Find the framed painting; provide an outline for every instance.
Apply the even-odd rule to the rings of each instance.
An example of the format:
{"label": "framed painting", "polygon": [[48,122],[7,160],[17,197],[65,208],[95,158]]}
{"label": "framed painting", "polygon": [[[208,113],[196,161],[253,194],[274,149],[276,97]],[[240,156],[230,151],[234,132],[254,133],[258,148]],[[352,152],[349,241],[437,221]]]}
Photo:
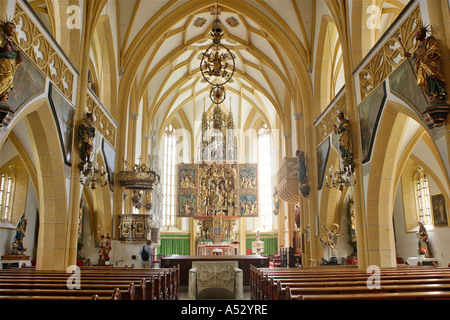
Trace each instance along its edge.
{"label": "framed painting", "polygon": [[448,226],[448,222],[446,206],[445,199],[443,195],[442,194],[438,194],[431,197],[432,199],[432,208],[433,212],[434,224],[436,226]]}
{"label": "framed painting", "polygon": [[244,217],[257,217],[258,215],[258,209],[257,190],[242,190],[241,188],[239,195],[239,216]]}
{"label": "framed painting", "polygon": [[256,189],[257,187],[257,164],[240,164],[239,167],[239,184],[238,184],[240,189]]}
{"label": "framed painting", "polygon": [[115,165],[115,157],[116,151],[114,147],[107,141],[103,137],[102,142],[102,150],[103,156],[105,160],[106,169],[108,176],[108,180],[111,192],[112,191],[114,191],[114,187]]}
{"label": "framed painting", "polygon": [[428,99],[423,92],[417,85],[415,71],[414,72],[415,67],[413,63],[412,63],[405,59],[405,62],[392,73],[389,78],[390,88],[392,93],[404,101],[413,108],[413,109],[422,119],[422,115],[426,110],[429,105]]}
{"label": "framed painting", "polygon": [[13,111],[16,112],[29,101],[41,94],[45,91],[46,81],[46,77],[31,61],[23,52],[21,55],[23,61],[17,69],[14,76],[14,87],[9,93],[8,103]]}
{"label": "framed painting", "polygon": [[317,153],[317,157],[318,183],[318,187],[319,191],[321,189],[323,185],[323,181],[330,150],[331,144],[330,140],[330,136],[328,136],[316,149]]}
{"label": "framed painting", "polygon": [[177,185],[178,189],[192,189],[196,187],[197,183],[197,173],[196,166],[192,164],[180,164],[178,167],[178,172]]}
{"label": "framed painting", "polygon": [[361,143],[362,151],[362,163],[367,163],[370,159],[371,153],[374,141],[376,135],[376,131],[386,98],[386,91],[385,84],[383,84],[370,95],[358,106],[358,110],[360,126]]}
{"label": "framed painting", "polygon": [[196,214],[197,209],[196,202],[196,197],[195,190],[191,189],[192,190],[184,190],[180,189],[179,191],[178,189],[177,206],[177,216],[180,217],[194,217]]}
{"label": "framed painting", "polygon": [[74,118],[75,108],[56,87],[52,85],[49,89],[49,99],[58,130],[59,135],[63,154],[64,160],[67,165],[71,165],[71,154],[74,126]]}

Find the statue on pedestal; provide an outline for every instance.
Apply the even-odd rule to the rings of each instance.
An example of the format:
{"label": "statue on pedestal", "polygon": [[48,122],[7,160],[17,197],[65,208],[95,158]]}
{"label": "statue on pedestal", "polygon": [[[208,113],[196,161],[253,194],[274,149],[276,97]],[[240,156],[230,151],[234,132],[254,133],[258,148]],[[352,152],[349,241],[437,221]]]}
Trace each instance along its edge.
{"label": "statue on pedestal", "polygon": [[298,176],[299,190],[302,195],[306,198],[308,197],[309,193],[309,188],[307,179],[306,160],[305,154],[304,151],[297,150],[296,153],[297,160],[298,166]]}
{"label": "statue on pedestal", "polygon": [[425,255],[426,258],[430,258],[434,256],[432,256],[431,247],[430,248],[428,233],[422,221],[419,221],[419,229],[417,233],[418,241],[418,251],[419,255]]}
{"label": "statue on pedestal", "polygon": [[353,158],[352,147],[351,130],[350,121],[345,118],[344,112],[338,112],[337,118],[339,122],[338,126],[334,126],[334,133],[340,135],[339,140],[339,148],[341,155],[342,164],[346,167],[349,166],[353,166]]}
{"label": "statue on pedestal", "polygon": [[276,215],[279,213],[280,205],[279,198],[279,194],[277,189],[275,187],[273,197],[273,214]]}
{"label": "statue on pedestal", "polygon": [[12,21],[2,21],[0,25],[2,32],[0,36],[0,126],[2,126],[3,119],[9,114],[13,114],[14,113],[7,103],[9,97],[9,93],[12,89],[15,72],[21,63],[22,59],[19,50],[17,49],[13,39],[16,29],[16,27]]}
{"label": "statue on pedestal", "polygon": [[102,265],[109,264],[110,256],[109,258],[109,253],[112,249],[110,236],[107,232],[106,234],[101,236],[99,244],[100,248],[99,252],[100,256],[99,261],[99,265]]}
{"label": "statue on pedestal", "polygon": [[23,239],[25,236],[26,229],[27,227],[27,220],[25,217],[25,213],[22,213],[22,214],[18,222],[16,227],[16,231],[12,245],[11,255],[23,255],[26,250],[27,249],[23,247]]}
{"label": "statue on pedestal", "polygon": [[78,145],[80,153],[81,162],[80,167],[86,163],[90,163],[90,157],[92,153],[94,145],[95,131],[93,124],[94,119],[92,113],[86,113],[79,126],[78,133]]}
{"label": "statue on pedestal", "polygon": [[[339,264],[335,253],[337,238],[340,234],[340,226],[334,222],[328,229],[324,224],[320,223],[320,224],[325,231],[322,234],[320,240],[322,244],[324,251],[324,256],[322,259],[324,265],[333,264]],[[325,251],[327,251],[329,259],[328,261],[325,257]]]}
{"label": "statue on pedestal", "polygon": [[434,125],[439,126],[443,125],[450,107],[445,101],[447,97],[447,92],[445,88],[445,80],[441,72],[441,64],[440,66],[441,52],[440,47],[436,40],[433,36],[426,36],[430,31],[427,26],[421,25],[416,28],[415,38],[416,42],[413,50],[413,54],[405,52],[405,57],[414,59],[417,82],[418,87],[429,97],[430,105],[426,110],[434,120]]}

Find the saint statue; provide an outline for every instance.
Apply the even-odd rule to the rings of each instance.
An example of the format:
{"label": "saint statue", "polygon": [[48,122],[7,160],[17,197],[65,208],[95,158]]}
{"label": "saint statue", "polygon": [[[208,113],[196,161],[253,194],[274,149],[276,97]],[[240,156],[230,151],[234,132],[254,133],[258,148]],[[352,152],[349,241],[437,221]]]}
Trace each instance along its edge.
{"label": "saint statue", "polygon": [[101,235],[100,241],[99,244],[100,248],[99,252],[100,256],[100,264],[106,262],[104,261],[109,261],[110,257],[109,258],[109,253],[112,249],[110,236],[107,232],[105,235]]}
{"label": "saint statue", "polygon": [[306,159],[304,151],[297,150],[296,153],[297,160],[298,166],[298,176],[299,190],[302,195],[306,198],[308,197],[309,193],[309,187],[307,183],[307,182]]}
{"label": "saint statue", "polygon": [[306,164],[306,160],[304,151],[297,150],[296,153],[297,160],[298,164],[298,178],[299,184],[305,184],[307,183]]}
{"label": "saint statue", "polygon": [[0,116],[1,114],[0,123],[1,123],[4,117],[9,113],[14,113],[7,103],[9,96],[9,92],[12,90],[13,86],[14,75],[16,70],[22,62],[20,51],[17,49],[13,39],[16,29],[16,27],[12,21],[2,21],[0,25],[2,32],[0,36]]}
{"label": "saint statue", "polygon": [[432,257],[431,246],[430,248],[428,233],[422,221],[419,221],[419,229],[417,233],[418,241],[418,252],[419,254],[424,253],[426,258],[428,258]]}
{"label": "saint statue", "polygon": [[22,213],[22,214],[18,222],[16,227],[16,231],[12,245],[11,255],[12,254],[22,255],[26,250],[23,246],[23,239],[25,236],[26,229],[27,225],[27,220],[25,217],[25,213]]}
{"label": "saint statue", "polygon": [[276,215],[279,213],[280,204],[279,199],[279,194],[277,189],[275,188],[273,196],[273,214]]}
{"label": "saint statue", "polygon": [[414,59],[417,84],[421,91],[429,97],[430,103],[425,112],[433,119],[433,126],[440,126],[444,125],[450,106],[446,103],[447,93],[445,86],[445,80],[441,72],[441,51],[439,45],[434,37],[430,36],[427,37],[428,27],[421,25],[416,28],[415,39],[415,45],[413,50],[413,54],[405,52],[405,57]]}
{"label": "saint statue", "polygon": [[[446,100],[447,93],[445,89],[445,80],[442,74],[440,65],[441,51],[439,46],[435,38],[431,36],[427,37],[428,28],[422,25],[416,28],[414,52],[412,56],[414,58],[417,77],[417,84],[421,90],[425,92],[429,97],[432,104],[439,100]],[[406,57],[411,57],[411,53],[407,52],[405,54]]]}
{"label": "saint statue", "polygon": [[90,157],[93,150],[94,144],[95,133],[95,129],[93,125],[93,113],[86,113],[85,117],[82,120],[79,126],[78,133],[78,144],[80,153],[80,157],[83,163],[90,162]]}
{"label": "saint statue", "polygon": [[340,135],[339,140],[339,144],[340,142],[339,148],[341,155],[342,162],[344,166],[353,165],[352,143],[351,138],[351,128],[349,120],[345,118],[345,117],[343,112],[339,112],[337,117],[339,122],[338,126],[334,125],[334,132]]}

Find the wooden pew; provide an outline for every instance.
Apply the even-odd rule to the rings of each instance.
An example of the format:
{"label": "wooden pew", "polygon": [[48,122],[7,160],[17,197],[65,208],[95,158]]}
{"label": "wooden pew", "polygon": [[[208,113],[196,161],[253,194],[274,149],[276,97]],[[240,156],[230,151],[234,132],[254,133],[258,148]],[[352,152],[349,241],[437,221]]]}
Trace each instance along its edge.
{"label": "wooden pew", "polygon": [[[367,281],[370,275],[357,275],[353,276],[342,277],[310,278],[271,278],[265,282],[268,284],[264,287],[265,291],[260,292],[261,299],[267,299],[272,300],[283,299],[285,286],[289,286],[293,287],[306,285],[307,286],[332,286],[339,285],[339,283],[343,283],[347,285],[367,285]],[[423,274],[421,275],[381,275],[380,279],[381,283],[391,284],[400,283],[404,284],[425,283],[450,283],[450,274]]]}
{"label": "wooden pew", "polygon": [[[282,300],[286,299],[286,288],[290,287],[294,288],[298,286],[305,287],[327,287],[350,286],[367,286],[367,281],[361,280],[350,280],[346,281],[332,282],[333,281],[325,282],[298,282],[290,281],[292,282],[277,281],[273,287],[267,299],[268,300]],[[380,280],[380,286],[398,285],[433,284],[446,284],[450,285],[450,278],[441,278],[419,279],[400,279],[393,280]]]}
{"label": "wooden pew", "polygon": [[[252,299],[282,299],[287,297],[287,287],[290,291],[290,295],[294,297],[305,296],[314,296],[319,295],[310,293],[322,293],[322,295],[343,294],[353,294],[357,292],[367,293],[368,288],[367,281],[372,274],[355,268],[328,267],[296,268],[275,269],[273,268],[251,268],[251,293]],[[385,290],[403,292],[414,292],[414,290],[425,291],[435,291],[446,292],[450,287],[450,269],[433,267],[429,268],[425,267],[402,267],[398,268],[380,268],[380,275],[381,284]],[[376,292],[369,292],[373,294],[381,293],[380,289]],[[341,291],[337,291],[340,287]]]}
{"label": "wooden pew", "polygon": [[325,287],[295,287],[293,288],[287,287],[286,300],[293,300],[293,297],[313,296],[313,295],[325,297],[328,295],[359,294],[372,294],[389,293],[428,292],[432,292],[436,291],[443,292],[447,292],[450,294],[450,284],[417,284],[413,285],[387,285],[372,289],[366,286],[347,286]]}
{"label": "wooden pew", "polygon": [[[121,289],[120,294],[120,298],[125,300],[134,299],[178,299],[178,293],[177,278],[179,274],[176,268],[168,269],[149,270],[149,269],[136,270],[108,268],[98,269],[83,269],[80,273],[81,290],[75,289],[77,292],[69,290],[68,293],[74,293],[78,296],[82,296],[85,290],[97,290],[100,294],[92,294],[91,296],[97,299],[103,299],[103,294],[101,290],[108,290]],[[37,296],[37,293],[42,294],[46,291],[35,291],[37,290],[47,288],[59,293],[57,287],[67,286],[67,279],[72,275],[68,273],[55,271],[39,271],[32,268],[18,268],[14,269],[0,270],[0,286],[4,291],[3,297],[7,296],[7,290],[12,290],[11,286],[17,285],[17,282],[31,284],[27,290],[22,284],[22,291],[29,290],[34,290],[33,294],[27,296]],[[24,296],[26,292],[20,292],[16,290],[16,292]],[[140,283],[135,287],[134,282]],[[149,279],[142,278],[144,276],[148,277]],[[130,288],[126,289],[127,284]]]}
{"label": "wooden pew", "polygon": [[[0,289],[0,300],[63,300],[68,301],[77,300],[122,300],[123,294],[118,287],[112,290],[105,290],[101,291],[95,290],[82,290],[84,291],[77,290],[75,294],[68,289],[63,290],[59,289],[58,290],[52,289]],[[133,297],[133,287],[130,285],[128,290],[124,296]]]}
{"label": "wooden pew", "polygon": [[399,293],[395,292],[389,293],[370,293],[348,294],[337,294],[315,295],[291,296],[288,300],[450,300],[450,292],[444,291],[429,291],[427,292],[405,292]]}
{"label": "wooden pew", "polygon": [[160,289],[157,298],[159,300],[175,300],[179,299],[180,268],[179,267],[152,269],[138,269],[120,268],[116,269],[114,268],[98,269],[102,267],[83,267],[81,270],[84,279],[88,275],[96,274],[97,270],[101,270],[104,277],[108,277],[112,274],[116,277],[141,274],[140,275],[148,278],[150,273],[155,279],[156,284]]}

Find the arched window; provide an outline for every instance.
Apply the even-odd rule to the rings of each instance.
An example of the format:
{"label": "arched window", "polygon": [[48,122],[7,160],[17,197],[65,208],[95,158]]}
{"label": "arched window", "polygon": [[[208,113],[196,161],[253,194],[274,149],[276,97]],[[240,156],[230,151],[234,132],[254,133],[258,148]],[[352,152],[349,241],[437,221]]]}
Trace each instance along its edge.
{"label": "arched window", "polygon": [[163,217],[162,226],[175,226],[175,182],[176,160],[176,137],[174,128],[170,124],[165,130],[163,137],[163,172],[162,183],[163,205]]}
{"label": "arched window", "polygon": [[272,144],[270,131],[266,125],[263,125],[261,129],[258,132],[258,198],[259,204],[258,208],[260,219],[260,231],[267,231],[272,230],[272,187],[271,174]]}
{"label": "arched window", "polygon": [[15,173],[14,166],[10,165],[0,172],[0,206],[1,220],[7,222],[11,222],[12,214],[12,210],[15,185]]}
{"label": "arched window", "polygon": [[428,178],[422,167],[419,166],[417,169],[414,180],[415,186],[416,203],[417,213],[418,220],[423,222],[426,225],[430,225],[432,224],[430,200]]}

